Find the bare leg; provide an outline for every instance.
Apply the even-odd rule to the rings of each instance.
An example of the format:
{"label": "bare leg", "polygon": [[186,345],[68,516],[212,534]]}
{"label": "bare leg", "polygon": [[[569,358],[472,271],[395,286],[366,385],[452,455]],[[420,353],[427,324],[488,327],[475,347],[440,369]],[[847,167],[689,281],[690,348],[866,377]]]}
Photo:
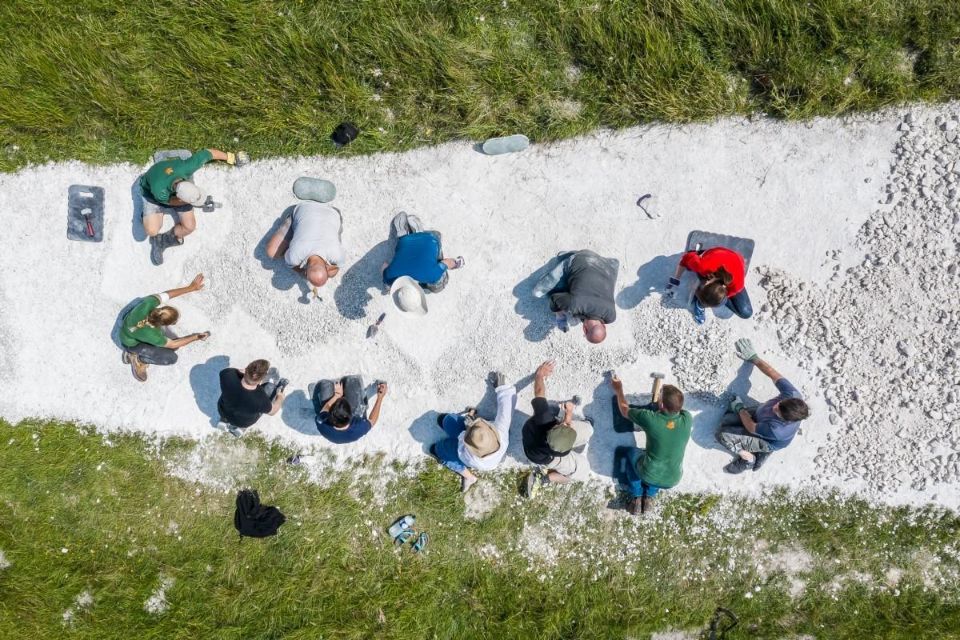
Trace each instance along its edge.
{"label": "bare leg", "polygon": [[179,221],[173,229],[175,237],[182,239],[196,230],[196,220],[193,208],[188,211],[178,213]]}
{"label": "bare leg", "polygon": [[554,470],[550,470],[547,474],[548,482],[554,483],[565,484],[570,482],[570,478]]}
{"label": "bare leg", "polygon": [[474,473],[469,469],[465,469],[461,476],[462,476],[461,491],[463,492],[467,491],[470,487],[478,481],[478,479]]}
{"label": "bare leg", "polygon": [[292,217],[288,216],[278,229],[269,240],[266,247],[266,253],[271,258],[276,258],[285,254],[289,244],[292,234]]}
{"label": "bare leg", "polygon": [[447,268],[452,270],[457,268],[456,261],[453,259],[449,258],[445,258],[441,261],[445,266],[446,264]]}
{"label": "bare leg", "polygon": [[146,235],[149,237],[154,237],[159,233],[163,222],[163,215],[159,213],[144,215],[142,221]]}

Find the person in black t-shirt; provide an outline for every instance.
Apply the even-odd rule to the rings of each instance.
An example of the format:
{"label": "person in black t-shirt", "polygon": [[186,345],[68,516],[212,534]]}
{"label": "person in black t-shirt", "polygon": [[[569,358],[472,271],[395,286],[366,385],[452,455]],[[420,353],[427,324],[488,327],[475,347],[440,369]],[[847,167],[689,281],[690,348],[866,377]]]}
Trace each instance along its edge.
{"label": "person in black t-shirt", "polygon": [[555,362],[551,360],[540,364],[535,374],[533,408],[534,414],[524,425],[522,432],[523,449],[529,460],[538,466],[527,477],[524,494],[530,499],[536,494],[540,487],[550,483],[567,483],[577,470],[579,462],[583,459],[582,455],[593,432],[590,422],[573,419],[574,404],[571,400],[560,404],[548,401],[546,397],[545,379],[554,372]]}
{"label": "person in black t-shirt", "polygon": [[259,359],[252,362],[242,371],[235,368],[226,368],[219,373],[220,380],[221,396],[217,404],[221,422],[230,433],[238,437],[242,434],[242,430],[252,426],[263,414],[274,415],[278,412],[284,399],[283,390],[287,383],[286,379],[279,378],[275,369],[271,368],[268,361]]}

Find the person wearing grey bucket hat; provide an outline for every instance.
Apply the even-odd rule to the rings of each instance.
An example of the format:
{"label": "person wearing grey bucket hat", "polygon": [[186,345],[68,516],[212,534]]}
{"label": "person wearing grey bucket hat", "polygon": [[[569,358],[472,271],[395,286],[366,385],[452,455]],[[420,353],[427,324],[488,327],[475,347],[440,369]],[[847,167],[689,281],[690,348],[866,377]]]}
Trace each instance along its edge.
{"label": "person wearing grey bucket hat", "polygon": [[559,403],[547,401],[545,380],[554,372],[555,361],[549,360],[542,363],[535,372],[534,383],[533,415],[524,425],[522,435],[524,451],[529,460],[537,465],[527,476],[523,492],[526,498],[533,498],[542,486],[552,483],[566,484],[585,460],[586,446],[594,431],[590,421],[574,419],[575,401]]}
{"label": "person wearing grey bucket hat", "polygon": [[430,446],[429,452],[439,462],[461,477],[461,491],[465,492],[479,480],[473,470],[488,471],[495,469],[505,456],[509,441],[509,431],[517,395],[515,386],[506,384],[503,374],[493,373],[491,379],[497,399],[497,413],[492,423],[477,416],[474,409],[461,414],[438,414],[437,425],[443,430],[447,437]]}

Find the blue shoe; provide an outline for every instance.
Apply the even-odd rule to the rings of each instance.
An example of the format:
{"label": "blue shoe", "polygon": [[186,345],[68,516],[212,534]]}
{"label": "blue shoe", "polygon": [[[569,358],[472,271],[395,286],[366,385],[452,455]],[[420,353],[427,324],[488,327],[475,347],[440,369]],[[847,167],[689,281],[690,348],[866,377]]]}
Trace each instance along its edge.
{"label": "blue shoe", "polygon": [[700,325],[704,324],[706,321],[706,313],[704,308],[695,296],[693,303],[693,316],[696,323]]}
{"label": "blue shoe", "polygon": [[556,325],[561,331],[565,333],[569,331],[569,322],[567,317],[565,313],[561,313],[556,315]]}

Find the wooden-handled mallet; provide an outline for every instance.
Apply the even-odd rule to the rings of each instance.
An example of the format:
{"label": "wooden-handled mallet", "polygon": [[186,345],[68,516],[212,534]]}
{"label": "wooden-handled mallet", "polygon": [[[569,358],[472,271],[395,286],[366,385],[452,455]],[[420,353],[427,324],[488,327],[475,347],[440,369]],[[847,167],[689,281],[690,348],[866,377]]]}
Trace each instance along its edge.
{"label": "wooden-handled mallet", "polygon": [[655,403],[659,402],[662,384],[666,374],[655,372],[650,375],[654,379],[651,394],[651,401]]}

